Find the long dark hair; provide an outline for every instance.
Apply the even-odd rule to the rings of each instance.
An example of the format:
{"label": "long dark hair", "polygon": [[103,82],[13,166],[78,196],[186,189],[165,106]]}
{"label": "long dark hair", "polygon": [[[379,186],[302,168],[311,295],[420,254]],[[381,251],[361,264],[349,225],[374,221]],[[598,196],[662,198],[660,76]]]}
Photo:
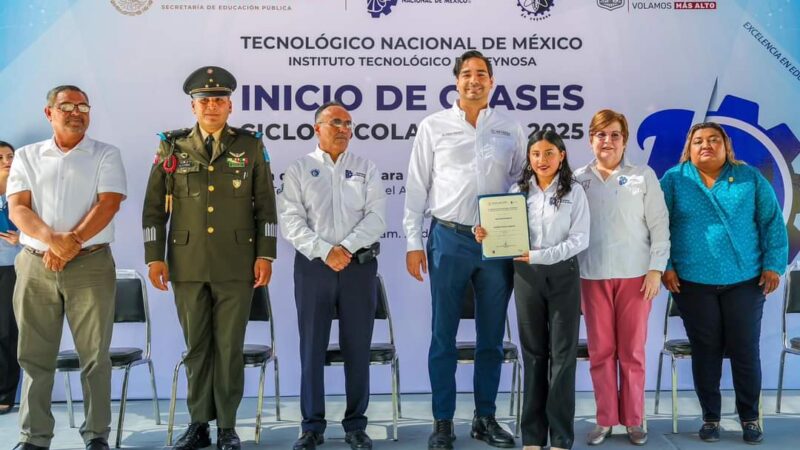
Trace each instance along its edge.
{"label": "long dark hair", "polygon": [[573,181],[573,172],[569,164],[565,145],[562,139],[556,132],[549,130],[543,130],[532,133],[528,138],[526,156],[526,164],[521,178],[518,183],[521,192],[528,194],[529,188],[529,181],[532,177],[538,181],[536,174],[531,166],[529,153],[532,146],[541,141],[546,141],[554,145],[561,152],[565,154],[564,158],[557,173],[559,179],[555,197],[557,207],[560,203],[561,199],[571,191]]}

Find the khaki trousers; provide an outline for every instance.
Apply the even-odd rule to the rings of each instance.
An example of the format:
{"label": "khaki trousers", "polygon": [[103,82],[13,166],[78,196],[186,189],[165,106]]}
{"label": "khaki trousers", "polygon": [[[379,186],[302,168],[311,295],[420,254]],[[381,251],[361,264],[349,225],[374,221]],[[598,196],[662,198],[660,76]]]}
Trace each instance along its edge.
{"label": "khaki trousers", "polygon": [[184,360],[188,383],[187,405],[192,422],[209,422],[216,419],[218,428],[233,428],[236,423],[236,413],[243,394],[244,374],[243,347],[246,326],[249,318],[253,293],[253,281],[227,281],[210,283],[198,282],[173,282],[178,316],[181,324],[187,348],[186,356]]}
{"label": "khaki trousers", "polygon": [[53,272],[45,269],[41,257],[24,250],[16,258],[17,281],[13,300],[15,313],[19,328],[18,359],[24,373],[19,416],[21,441],[48,448],[53,435],[54,419],[50,409],[57,355],[59,351],[64,317],[66,316],[80,361],[85,417],[80,432],[85,442],[97,437],[108,438],[111,418],[110,397],[111,366],[109,352],[114,317],[115,285],[115,267],[110,248],[77,257],[66,265],[62,272]]}

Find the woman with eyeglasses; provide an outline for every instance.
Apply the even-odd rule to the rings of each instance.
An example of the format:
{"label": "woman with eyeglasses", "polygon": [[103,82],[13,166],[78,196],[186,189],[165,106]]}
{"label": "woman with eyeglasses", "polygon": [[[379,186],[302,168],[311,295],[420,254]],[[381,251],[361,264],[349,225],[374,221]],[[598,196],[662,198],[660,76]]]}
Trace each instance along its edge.
{"label": "woman with eyeglasses", "polygon": [[15,319],[12,300],[16,276],[14,266],[14,259],[20,250],[18,230],[8,218],[8,204],[5,196],[8,178],[14,154],[14,149],[12,145],[0,140],[0,415],[9,413],[12,409],[15,402],[18,383],[20,376],[20,367],[17,360],[17,325]]}
{"label": "woman with eyeglasses", "polygon": [[[514,261],[514,289],[524,370],[521,428],[524,450],[539,450],[549,442],[553,450],[572,448],[574,441],[575,373],[580,316],[580,282],[577,256],[589,243],[589,208],[583,189],[574,179],[563,140],[554,131],[539,131],[530,136],[528,142],[528,163],[519,182],[511,187],[510,192],[520,192],[526,195],[527,202],[531,250]],[[487,230],[476,225],[475,238],[480,243],[487,235]]]}
{"label": "woman with eyeglasses", "polygon": [[649,166],[632,164],[624,157],[629,135],[628,122],[624,115],[608,108],[594,114],[589,127],[590,143],[595,160],[576,171],[575,176],[586,191],[592,219],[588,250],[580,254],[582,309],[587,330],[590,367],[597,408],[597,425],[587,436],[588,445],[599,445],[611,434],[613,425],[625,425],[631,444],[644,445],[647,440],[644,421],[645,348],[648,320],[652,299],[659,293],[660,279],[669,258],[670,242],[668,213],[657,176]]}
{"label": "woman with eyeglasses", "polygon": [[661,181],[670,215],[672,250],[669,264],[662,278],[665,287],[671,292],[680,312],[692,349],[692,369],[695,389],[701,405],[704,423],[699,431],[700,438],[709,443],[720,439],[720,384],[723,354],[730,358],[738,414],[742,425],[744,442],[755,444],[762,442],[763,434],[758,422],[761,385],[761,371],[759,347],[762,314],[765,296],[777,288],[788,259],[788,238],[781,207],[770,184],[757,169],[736,160],[730,139],[719,123],[707,122],[691,126],[679,164],[665,173]]}

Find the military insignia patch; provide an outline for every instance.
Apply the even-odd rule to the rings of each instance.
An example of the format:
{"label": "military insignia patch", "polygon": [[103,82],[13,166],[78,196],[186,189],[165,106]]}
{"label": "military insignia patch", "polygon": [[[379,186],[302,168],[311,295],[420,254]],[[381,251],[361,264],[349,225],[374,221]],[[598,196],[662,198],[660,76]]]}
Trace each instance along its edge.
{"label": "military insignia patch", "polygon": [[240,188],[242,184],[242,180],[236,179],[235,178],[232,182],[234,189],[236,189]]}
{"label": "military insignia patch", "polygon": [[233,168],[243,168],[247,165],[248,161],[248,159],[243,157],[229,157],[226,159],[227,165],[228,167]]}

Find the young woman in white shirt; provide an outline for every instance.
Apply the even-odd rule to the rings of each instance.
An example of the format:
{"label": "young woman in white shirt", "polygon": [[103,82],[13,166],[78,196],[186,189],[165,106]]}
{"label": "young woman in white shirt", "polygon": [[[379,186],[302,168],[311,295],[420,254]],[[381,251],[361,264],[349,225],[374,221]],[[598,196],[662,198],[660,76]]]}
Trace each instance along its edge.
{"label": "young woman in white shirt", "polygon": [[[527,196],[528,217],[531,249],[526,255],[514,259],[514,288],[520,339],[523,352],[524,378],[524,394],[521,423],[524,450],[537,450],[546,445],[549,437],[551,449],[570,449],[574,443],[575,380],[576,346],[578,338],[580,315],[580,282],[577,255],[587,247],[589,242],[589,207],[582,187],[574,181],[567,157],[565,145],[559,135],[551,131],[541,131],[530,135],[528,142],[528,161],[521,180],[511,188],[510,192],[520,192]],[[475,232],[476,240],[481,243],[488,234],[484,228],[477,226]]]}

